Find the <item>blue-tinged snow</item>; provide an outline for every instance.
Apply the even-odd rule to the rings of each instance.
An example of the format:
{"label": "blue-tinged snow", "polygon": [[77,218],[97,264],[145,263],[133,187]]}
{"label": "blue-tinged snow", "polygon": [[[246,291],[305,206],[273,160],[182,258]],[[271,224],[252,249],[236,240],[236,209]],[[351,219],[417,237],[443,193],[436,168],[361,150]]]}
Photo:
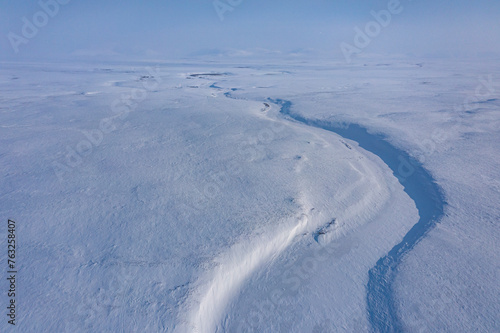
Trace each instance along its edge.
{"label": "blue-tinged snow", "polygon": [[[241,66],[211,63],[146,65],[2,64],[0,71],[0,125],[1,215],[19,223],[19,323],[25,331],[265,332],[462,331],[498,331],[498,263],[499,171],[498,65],[491,63],[419,63],[395,61],[384,67],[368,61],[364,66],[324,63]],[[372,277],[378,266],[390,269],[389,283],[379,290],[382,275]],[[287,117],[281,113],[282,99],[294,104]],[[399,169],[402,155],[415,170]],[[0,322],[0,331],[7,330],[6,322]],[[0,230],[1,243],[6,239],[4,230]],[[384,258],[394,260],[387,267]]]}

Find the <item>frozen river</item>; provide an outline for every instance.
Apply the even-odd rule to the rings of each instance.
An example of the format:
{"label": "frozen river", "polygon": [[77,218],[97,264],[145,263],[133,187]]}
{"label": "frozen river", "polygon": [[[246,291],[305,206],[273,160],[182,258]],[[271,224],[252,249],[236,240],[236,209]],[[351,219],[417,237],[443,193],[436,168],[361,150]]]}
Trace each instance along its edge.
{"label": "frozen river", "polygon": [[390,144],[383,135],[369,133],[367,129],[355,124],[338,124],[317,120],[310,120],[291,112],[292,102],[278,99],[272,101],[281,105],[280,113],[302,123],[336,133],[346,138],[357,142],[364,149],[380,157],[388,166],[404,188],[404,190],[414,201],[419,213],[420,219],[405,236],[402,241],[393,247],[386,256],[379,259],[377,263],[369,272],[369,279],[367,289],[367,302],[370,322],[374,330],[380,332],[399,332],[403,329],[396,315],[394,297],[392,285],[398,266],[402,259],[435,225],[443,216],[446,203],[442,190],[437,184],[429,172],[416,160],[403,151]]}

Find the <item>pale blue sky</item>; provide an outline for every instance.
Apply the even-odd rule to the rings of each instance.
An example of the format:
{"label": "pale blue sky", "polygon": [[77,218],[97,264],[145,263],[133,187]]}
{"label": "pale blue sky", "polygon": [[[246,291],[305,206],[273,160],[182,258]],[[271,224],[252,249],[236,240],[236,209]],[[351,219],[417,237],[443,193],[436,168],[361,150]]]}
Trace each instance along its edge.
{"label": "pale blue sky", "polygon": [[[342,42],[354,45],[355,27],[364,28],[367,22],[374,20],[369,12],[387,9],[389,1],[321,0],[219,0],[223,3],[241,3],[225,13],[223,22],[214,7],[213,0],[176,0],[122,1],[71,0],[65,5],[60,5],[59,12],[40,27],[34,36],[26,39],[22,32],[24,16],[31,24],[41,8],[38,1],[22,1],[0,0],[0,60],[80,58],[111,59],[178,59],[209,54],[260,54],[268,52],[282,54],[298,53],[315,54],[341,59],[343,55],[340,48]],[[392,16],[391,21],[362,51],[366,53],[460,56],[495,52],[500,53],[500,1],[496,0],[412,0],[401,0],[402,12]],[[24,40],[13,47],[11,41],[14,35]],[[43,24],[44,14],[37,16]],[[54,0],[41,0],[47,3]]]}

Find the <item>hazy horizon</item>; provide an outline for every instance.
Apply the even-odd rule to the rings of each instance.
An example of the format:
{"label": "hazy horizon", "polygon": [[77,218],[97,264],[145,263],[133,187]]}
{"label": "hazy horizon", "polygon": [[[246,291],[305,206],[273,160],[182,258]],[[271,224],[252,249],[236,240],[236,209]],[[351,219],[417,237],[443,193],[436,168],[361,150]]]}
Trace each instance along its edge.
{"label": "hazy horizon", "polygon": [[[89,1],[84,2],[61,0],[54,6],[55,0],[38,1],[16,2],[1,1],[0,26],[2,36],[0,44],[0,61],[67,59],[109,60],[147,60],[195,58],[200,56],[239,58],[262,56],[275,56],[322,57],[341,61],[347,58],[341,46],[357,48],[350,58],[370,54],[424,57],[463,57],[498,56],[500,52],[500,1],[484,0],[474,2],[456,1],[451,5],[446,1],[426,1],[392,0],[367,2],[337,1],[252,1],[248,0],[192,1],[151,1],[146,4],[123,0],[118,4]],[[387,12],[390,5],[397,10],[388,18],[381,16],[371,32],[372,36],[356,45],[357,27],[366,34],[367,23],[376,22],[375,13]]]}

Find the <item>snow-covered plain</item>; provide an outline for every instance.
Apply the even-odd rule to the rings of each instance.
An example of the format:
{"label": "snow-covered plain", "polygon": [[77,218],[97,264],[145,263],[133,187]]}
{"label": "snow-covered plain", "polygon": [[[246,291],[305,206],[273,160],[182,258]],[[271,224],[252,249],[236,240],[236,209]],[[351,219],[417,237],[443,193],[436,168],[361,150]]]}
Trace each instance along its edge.
{"label": "snow-covered plain", "polygon": [[[292,101],[292,111],[304,118],[342,124],[357,123],[374,133],[384,133],[390,143],[420,161],[442,188],[447,203],[444,217],[399,263],[393,285],[395,314],[405,332],[438,331],[499,331],[499,264],[498,247],[500,136],[498,66],[495,62],[374,61],[348,66],[342,63],[224,64],[210,62],[194,64],[2,64],[0,71],[0,123],[1,215],[19,223],[19,326],[27,331],[266,332],[363,332],[372,329],[367,307],[368,271],[399,242],[420,219],[415,203],[382,159],[337,134],[302,123],[280,113],[279,99]],[[0,331],[7,330],[7,322],[1,321]],[[6,240],[5,230],[0,230],[1,242]],[[5,291],[8,283],[3,279],[0,287]]]}

